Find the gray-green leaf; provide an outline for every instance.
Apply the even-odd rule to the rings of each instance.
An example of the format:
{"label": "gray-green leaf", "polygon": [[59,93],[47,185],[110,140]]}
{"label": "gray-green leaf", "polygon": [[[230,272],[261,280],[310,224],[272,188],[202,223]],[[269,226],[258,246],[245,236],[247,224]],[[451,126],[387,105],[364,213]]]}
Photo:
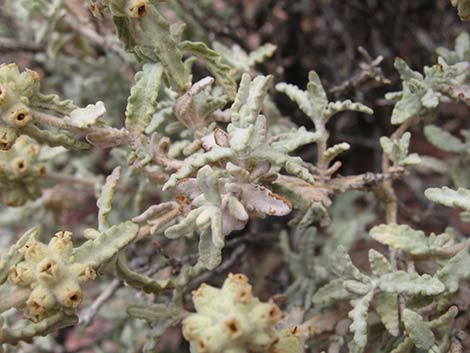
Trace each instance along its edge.
{"label": "gray-green leaf", "polygon": [[126,119],[125,124],[127,129],[138,132],[143,132],[149,123],[156,110],[156,103],[163,73],[163,67],[158,63],[148,63],[143,66],[142,71],[139,71],[135,76],[136,84],[132,87],[126,110]]}
{"label": "gray-green leaf", "polygon": [[429,326],[425,323],[420,315],[413,311],[406,308],[403,312],[403,321],[406,329],[410,337],[415,345],[418,349],[428,350],[434,345],[435,339],[434,335]]}

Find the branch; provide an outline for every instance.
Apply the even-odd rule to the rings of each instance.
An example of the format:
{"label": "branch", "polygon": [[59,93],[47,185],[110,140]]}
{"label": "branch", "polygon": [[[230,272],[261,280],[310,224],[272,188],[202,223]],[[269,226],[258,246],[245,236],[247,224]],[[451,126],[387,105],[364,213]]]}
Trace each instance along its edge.
{"label": "branch", "polygon": [[44,50],[44,46],[40,44],[32,42],[22,42],[15,39],[10,38],[0,37],[0,53],[5,52],[14,52],[18,51],[33,52],[33,53],[42,51]]}

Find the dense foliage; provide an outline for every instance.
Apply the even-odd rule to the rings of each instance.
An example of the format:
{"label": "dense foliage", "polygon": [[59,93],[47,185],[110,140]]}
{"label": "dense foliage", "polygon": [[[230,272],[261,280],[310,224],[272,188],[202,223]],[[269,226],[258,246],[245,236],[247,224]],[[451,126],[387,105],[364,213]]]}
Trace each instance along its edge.
{"label": "dense foliage", "polygon": [[[414,352],[462,352],[470,350],[468,307],[470,303],[470,123],[470,38],[463,21],[470,19],[470,1],[419,1],[402,9],[375,1],[299,1],[89,0],[86,5],[77,0],[7,0],[2,6],[0,29],[0,337],[0,352],[189,352],[193,353]],[[438,35],[423,18],[431,14],[448,23],[450,36]],[[406,36],[416,36],[423,56],[405,49],[414,45]],[[352,28],[362,17],[372,31],[366,40],[363,27]],[[360,60],[355,62],[353,43],[359,45]],[[375,59],[364,47],[379,55]],[[391,22],[395,38],[389,36]]]}

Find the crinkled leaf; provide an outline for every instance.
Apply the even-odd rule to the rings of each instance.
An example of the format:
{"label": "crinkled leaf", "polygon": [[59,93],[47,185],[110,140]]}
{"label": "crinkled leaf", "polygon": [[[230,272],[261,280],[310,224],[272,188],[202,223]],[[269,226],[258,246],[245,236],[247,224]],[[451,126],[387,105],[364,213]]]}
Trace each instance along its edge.
{"label": "crinkled leaf", "polygon": [[399,140],[393,140],[387,137],[380,137],[380,143],[382,148],[384,152],[390,159],[396,165],[401,165],[399,166],[417,164],[421,161],[418,155],[414,153],[412,154],[408,154],[410,139],[411,135],[409,132],[405,132]]}
{"label": "crinkled leaf", "polygon": [[335,255],[334,263],[332,264],[338,273],[343,277],[348,278],[355,279],[364,283],[369,283],[370,281],[369,277],[365,275],[353,264],[351,259],[344,247],[340,245],[337,249]]}
{"label": "crinkled leaf", "polygon": [[275,87],[277,91],[284,93],[293,101],[294,101],[299,107],[307,116],[312,117],[313,115],[313,107],[308,95],[305,91],[301,90],[298,86],[292,84],[284,83],[278,83]]}
{"label": "crinkled leaf", "polygon": [[17,345],[20,341],[31,342],[35,337],[44,336],[53,333],[62,328],[75,325],[78,323],[78,317],[74,315],[67,315],[63,312],[58,312],[49,316],[38,322],[27,322],[24,326],[17,328],[2,328],[2,338],[8,338],[7,342],[11,345]]}
{"label": "crinkled leaf", "polygon": [[342,283],[345,281],[341,278],[337,278],[339,279],[334,279],[322,287],[318,289],[312,299],[313,303],[320,306],[327,305],[350,298],[352,294],[344,288]]}
{"label": "crinkled leaf", "polygon": [[435,338],[433,333],[429,327],[423,320],[421,316],[417,313],[413,311],[408,309],[404,309],[403,314],[403,320],[404,324],[409,336],[417,348],[427,351],[434,345]]}
{"label": "crinkled leaf", "polygon": [[325,151],[323,155],[326,161],[331,161],[335,158],[341,153],[350,149],[350,144],[346,143],[343,142],[335,145],[329,148]]}
{"label": "crinkled leaf", "polygon": [[401,249],[413,255],[420,255],[428,253],[430,250],[428,240],[423,231],[413,229],[407,225],[387,224],[382,224],[371,229],[370,234],[372,238],[381,243],[396,249]]}
{"label": "crinkled leaf", "polygon": [[364,349],[367,343],[367,326],[368,312],[371,301],[373,297],[373,291],[371,291],[362,297],[351,301],[353,308],[348,315],[352,320],[350,327],[351,332],[354,334],[353,339],[357,346],[360,351]]}
{"label": "crinkled leaf", "polygon": [[205,153],[196,153],[187,158],[183,163],[181,167],[177,172],[172,174],[167,182],[163,185],[163,190],[166,190],[170,188],[175,187],[178,181],[185,178],[189,176],[200,168],[206,165],[223,159],[227,159],[233,156],[233,151],[229,148],[216,147]]}
{"label": "crinkled leaf", "polygon": [[344,280],[343,283],[343,287],[350,292],[359,295],[364,295],[370,291],[371,291],[371,286],[369,283],[365,283],[355,280]]}
{"label": "crinkled leaf", "polygon": [[79,247],[74,249],[73,254],[74,258],[74,262],[86,264],[91,264],[95,267],[102,264],[110,259],[133,240],[137,234],[139,228],[137,224],[127,221],[111,227],[92,240],[88,240]]}
{"label": "crinkled leaf", "polygon": [[327,119],[324,115],[325,109],[327,108],[328,102],[327,96],[320,79],[317,73],[313,70],[308,73],[309,82],[307,84],[307,91],[311,106],[312,106],[312,113],[313,114],[309,115],[313,122]]}
{"label": "crinkled leaf", "polygon": [[200,207],[195,209],[188,213],[188,215],[183,219],[179,221],[179,223],[174,225],[167,228],[164,233],[167,238],[171,239],[175,239],[184,236],[188,237],[192,235],[196,229],[196,218],[200,215],[204,208],[205,207]]}
{"label": "crinkled leaf", "polygon": [[304,145],[309,144],[315,142],[318,138],[318,134],[307,131],[302,125],[300,128],[296,129],[295,128],[288,132],[276,136],[276,140],[269,145],[277,151],[283,153],[289,153]]}
{"label": "crinkled leaf", "polygon": [[205,199],[209,202],[215,205],[220,205],[221,201],[220,194],[218,187],[218,176],[216,171],[212,169],[209,165],[207,165],[200,169],[197,175],[197,181],[198,185],[204,194]]}
{"label": "crinkled leaf", "polygon": [[379,293],[376,298],[375,303],[375,308],[382,322],[386,328],[389,333],[394,336],[398,336],[399,332],[399,314],[398,297],[396,293]]}
{"label": "crinkled leaf", "polygon": [[421,154],[420,159],[421,161],[419,167],[418,167],[421,172],[426,172],[430,171],[441,174],[445,174],[448,172],[449,166],[444,162],[439,159],[433,157],[427,156],[422,156]]}
{"label": "crinkled leaf", "polygon": [[18,251],[20,249],[31,239],[36,236],[38,232],[38,228],[34,227],[25,232],[17,242],[9,248],[7,252],[1,257],[0,262],[0,285],[7,279],[9,269],[22,259],[23,254]]}
{"label": "crinkled leaf", "polygon": [[68,124],[75,127],[82,128],[89,128],[96,124],[99,119],[106,113],[106,109],[103,102],[99,101],[95,104],[91,104],[84,108],[75,109],[71,112],[69,116],[64,117],[64,121]]}
{"label": "crinkled leaf", "polygon": [[60,114],[67,115],[71,114],[74,110],[78,108],[71,100],[62,100],[58,95],[52,94],[45,95],[37,92],[30,98],[29,103],[30,107],[38,109],[42,109],[51,110],[55,111]]}
{"label": "crinkled leaf", "polygon": [[370,265],[372,271],[375,276],[379,276],[388,273],[392,272],[392,268],[390,263],[383,254],[373,249],[370,249],[368,253],[368,257]]}
{"label": "crinkled leaf", "polygon": [[373,110],[361,103],[355,103],[350,100],[343,101],[330,102],[325,109],[324,113],[323,118],[326,121],[336,114],[343,111],[354,111],[363,113],[368,114],[373,114]]}
{"label": "crinkled leaf", "polygon": [[396,272],[385,274],[378,278],[378,285],[381,290],[385,292],[398,293],[403,293],[411,295],[419,294],[426,295],[436,295],[445,291],[445,285],[438,279],[425,274],[420,276],[418,273],[410,273],[402,271],[396,271]]}
{"label": "crinkled leaf", "polygon": [[448,261],[443,268],[436,273],[436,277],[443,283],[444,283],[447,289],[451,293],[456,292],[459,288],[459,279],[466,279],[470,278],[470,256],[468,248],[464,248],[455,255],[450,259]]}
{"label": "crinkled leaf", "polygon": [[448,152],[459,153],[465,150],[465,144],[457,138],[448,132],[434,125],[427,125],[424,129],[424,134],[429,142],[433,145],[442,150]]}
{"label": "crinkled leaf", "polygon": [[271,76],[258,76],[252,81],[249,74],[243,74],[238,92],[231,108],[232,122],[236,127],[244,128],[255,122],[261,110],[264,99],[271,84],[273,77]]}
{"label": "crinkled leaf", "polygon": [[391,121],[392,124],[401,124],[415,116],[420,112],[421,108],[421,101],[419,95],[413,93],[408,90],[405,90],[400,100],[396,103],[392,112]]}
{"label": "crinkled leaf", "polygon": [[259,159],[265,159],[271,163],[276,166],[284,167],[289,174],[296,176],[301,179],[309,183],[314,183],[315,181],[313,176],[305,166],[303,160],[299,157],[295,157],[287,155],[283,153],[278,152],[273,149],[264,147],[259,147],[252,152],[251,157]]}
{"label": "crinkled leaf", "polygon": [[256,49],[249,53],[248,58],[248,66],[252,68],[256,64],[264,62],[265,60],[269,58],[273,55],[277,48],[277,46],[270,43],[266,43],[266,44],[260,46],[256,48]]}
{"label": "crinkled leaf", "polygon": [[429,188],[425,190],[425,194],[427,198],[434,202],[442,204],[449,207],[455,207],[460,208],[466,210],[470,210],[470,190],[462,188],[455,190],[445,187],[441,188]]}
{"label": "crinkled leaf", "polygon": [[143,132],[150,122],[156,110],[156,103],[163,73],[163,69],[161,65],[157,63],[146,63],[143,67],[135,76],[136,83],[131,89],[126,110],[126,128],[138,132]]}
{"label": "crinkled leaf", "polygon": [[120,177],[120,167],[116,167],[112,172],[107,178],[105,183],[101,189],[100,196],[97,201],[98,213],[98,231],[102,232],[109,228],[108,216],[112,208],[112,200],[114,196],[114,192]]}
{"label": "crinkled leaf", "polygon": [[126,258],[124,253],[120,253],[118,257],[116,264],[116,273],[118,277],[122,280],[126,282],[126,284],[135,288],[140,289],[149,294],[158,294],[166,289],[172,288],[174,284],[173,284],[171,280],[158,280],[151,278],[139,273],[132,270],[128,267]]}
{"label": "crinkled leaf", "polygon": [[412,70],[404,60],[398,57],[394,59],[394,65],[395,69],[399,72],[401,81],[408,81],[412,79],[419,79],[417,80],[423,79],[423,77],[419,72],[415,71]]}
{"label": "crinkled leaf", "polygon": [[436,108],[439,104],[439,98],[438,94],[433,91],[432,89],[428,89],[424,95],[421,99],[421,102],[424,107],[428,109],[432,109]]}
{"label": "crinkled leaf", "polygon": [[237,86],[230,67],[222,62],[222,56],[218,53],[210,48],[203,42],[182,41],[178,46],[182,50],[188,52],[204,61],[208,69],[216,79],[217,82],[223,89],[231,101],[236,95]]}
{"label": "crinkled leaf", "polygon": [[202,232],[200,236],[199,247],[199,262],[205,267],[209,270],[212,270],[216,267],[221,263],[222,255],[222,250],[223,244],[221,247],[219,242],[214,242],[213,239],[218,236],[222,237],[222,231],[218,235],[213,233],[214,232],[208,229],[206,231]]}

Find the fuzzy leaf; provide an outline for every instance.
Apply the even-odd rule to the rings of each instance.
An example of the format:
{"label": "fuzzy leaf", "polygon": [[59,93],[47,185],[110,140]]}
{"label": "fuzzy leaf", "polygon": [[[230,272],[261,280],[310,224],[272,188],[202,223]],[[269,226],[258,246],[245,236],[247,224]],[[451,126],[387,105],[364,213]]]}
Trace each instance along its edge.
{"label": "fuzzy leaf", "polygon": [[91,104],[84,108],[75,109],[71,112],[69,116],[64,117],[64,121],[70,125],[75,127],[82,128],[89,128],[96,124],[96,123],[106,112],[106,110],[103,102],[99,101],[95,104]]}
{"label": "fuzzy leaf", "polygon": [[75,262],[86,264],[91,264],[95,267],[109,260],[119,251],[130,243],[136,236],[139,228],[137,224],[128,221],[111,227],[96,238],[92,240],[88,240],[79,247],[74,249],[73,255]]}
{"label": "fuzzy leaf", "polygon": [[340,275],[347,278],[355,279],[364,283],[369,283],[370,281],[369,277],[365,275],[353,264],[351,259],[344,247],[340,245],[337,249],[335,255],[335,259],[333,265]]}
{"label": "fuzzy leaf", "polygon": [[436,108],[439,104],[439,97],[432,89],[428,89],[425,94],[421,99],[421,102],[424,107],[428,109],[432,109]]}
{"label": "fuzzy leaf", "polygon": [[344,288],[350,292],[359,295],[364,295],[371,291],[371,287],[369,283],[366,284],[362,282],[355,280],[344,280],[343,285]]}
{"label": "fuzzy leaf", "polygon": [[197,218],[201,213],[205,207],[200,207],[195,209],[188,213],[186,217],[177,224],[174,225],[167,228],[164,233],[167,238],[172,239],[176,239],[182,236],[186,236],[187,237],[192,236],[196,228],[196,222],[195,224]]}
{"label": "fuzzy leaf", "polygon": [[71,136],[67,133],[62,130],[55,132],[39,129],[36,125],[29,124],[22,128],[22,132],[34,138],[37,142],[46,144],[51,147],[62,146],[69,149],[75,149],[80,150],[87,149],[90,147],[88,143],[78,140]]}
{"label": "fuzzy leaf", "polygon": [[459,279],[466,279],[470,278],[470,255],[467,247],[452,257],[445,265],[445,266],[436,273],[436,277],[444,284],[450,293],[456,292],[459,288]]}
{"label": "fuzzy leaf", "polygon": [[335,158],[341,153],[350,149],[350,145],[347,143],[341,143],[333,146],[329,148],[325,151],[323,157],[324,155],[325,160],[330,161],[331,161]]}
{"label": "fuzzy leaf", "polygon": [[[213,239],[218,237],[222,237],[222,232],[216,235],[212,229],[212,236],[211,234],[211,230],[207,229],[206,231],[202,232],[200,236],[199,247],[199,262],[205,267],[209,270],[212,270],[220,264],[222,259],[222,254],[223,242],[221,246],[219,242],[214,242]],[[220,221],[221,224],[221,218]]]}
{"label": "fuzzy leaf", "polygon": [[140,306],[141,305],[132,305],[127,308],[127,313],[132,317],[149,321],[150,323],[154,323],[162,320],[171,318],[176,319],[181,319],[181,309],[171,304],[148,304]]}
{"label": "fuzzy leaf", "polygon": [[52,94],[46,95],[36,92],[30,99],[29,105],[33,108],[51,110],[55,111],[60,114],[67,115],[71,114],[74,110],[78,108],[71,100],[62,100],[58,95]]}
{"label": "fuzzy leaf", "polygon": [[371,291],[361,298],[350,301],[353,308],[348,315],[352,319],[352,323],[350,326],[350,331],[354,334],[353,339],[357,346],[360,351],[363,351],[367,343],[367,326],[368,312],[369,306],[373,297],[373,291]]}
{"label": "fuzzy leaf", "polygon": [[242,201],[248,211],[254,211],[274,216],[283,216],[289,214],[292,209],[291,203],[287,200],[275,194],[263,186],[256,184],[245,184],[242,191],[241,201]]}
{"label": "fuzzy leaf", "polygon": [[20,249],[31,239],[36,236],[38,232],[38,228],[34,227],[25,232],[17,242],[9,248],[7,252],[1,257],[0,262],[0,285],[7,279],[9,269],[23,258],[23,254],[18,251]]}
{"label": "fuzzy leaf", "polygon": [[418,167],[420,172],[429,172],[429,171],[441,174],[445,174],[448,172],[449,166],[444,162],[439,159],[432,157],[428,156],[424,156],[420,156],[421,161],[419,166]]}
{"label": "fuzzy leaf", "polygon": [[12,329],[6,328],[2,328],[2,343],[6,343],[12,345],[17,345],[20,341],[31,342],[33,338],[40,336],[45,336],[62,328],[75,325],[78,323],[78,317],[74,315],[70,316],[62,312],[58,312],[36,323],[30,322],[19,328]]}
{"label": "fuzzy leaf", "polygon": [[252,152],[251,157],[259,159],[265,159],[274,165],[284,167],[289,174],[296,176],[301,179],[309,183],[314,183],[315,181],[312,174],[310,173],[308,169],[303,166],[303,160],[299,157],[295,157],[291,156],[275,151],[274,149],[268,148],[259,147]]}
{"label": "fuzzy leaf", "polygon": [[243,74],[238,92],[231,108],[232,120],[233,125],[244,129],[255,122],[261,110],[264,99],[271,84],[273,77],[271,76],[258,76],[252,81],[249,74]]}
{"label": "fuzzy leaf", "polygon": [[413,311],[406,308],[403,312],[403,321],[408,334],[417,348],[427,351],[434,345],[435,339],[434,335],[429,326],[425,323],[420,315]]}
{"label": "fuzzy leaf", "polygon": [[325,109],[327,108],[328,102],[327,96],[320,79],[317,73],[313,70],[308,73],[309,82],[307,84],[307,91],[311,106],[312,106],[312,113],[313,114],[309,115],[311,119],[314,123],[326,119],[324,115]]}
{"label": "fuzzy leaf", "polygon": [[418,72],[417,71],[413,71],[404,60],[398,57],[394,59],[394,65],[395,69],[399,72],[401,81],[408,81],[412,79],[419,79],[417,80],[423,79],[422,75]]}
{"label": "fuzzy leaf", "polygon": [[375,227],[371,229],[370,234],[372,238],[381,243],[396,249],[401,249],[413,255],[419,255],[428,253],[430,250],[428,240],[422,231],[413,229],[407,225],[386,224]]}
{"label": "fuzzy leaf", "polygon": [[380,143],[382,148],[385,154],[392,160],[395,165],[401,165],[399,166],[417,164],[421,161],[417,154],[408,154],[410,139],[411,135],[409,132],[405,132],[399,140],[393,140],[387,137],[380,137]]}
{"label": "fuzzy leaf", "polygon": [[401,99],[396,103],[392,112],[391,123],[395,125],[403,123],[409,119],[415,116],[420,112],[421,108],[421,103],[419,95],[413,93],[409,91],[405,90]]}
{"label": "fuzzy leaf", "polygon": [[209,48],[204,42],[199,42],[183,41],[178,45],[181,50],[188,52],[204,61],[208,69],[216,79],[217,83],[223,88],[230,100],[234,99],[236,94],[237,86],[232,74],[232,71],[230,67],[222,62],[222,57],[219,53]]}
{"label": "fuzzy leaf", "polygon": [[338,113],[344,111],[354,111],[364,113],[369,115],[373,114],[373,110],[363,104],[359,103],[354,103],[350,100],[343,101],[330,102],[327,106],[325,110],[323,120],[327,121],[333,116]]}
{"label": "fuzzy leaf", "polygon": [[334,279],[322,287],[318,289],[312,299],[314,304],[322,306],[332,304],[339,301],[350,298],[351,293],[346,290],[343,286],[344,281],[341,277],[337,279]]}
{"label": "fuzzy leaf", "polygon": [[379,315],[382,322],[390,334],[394,336],[398,336],[399,332],[399,313],[398,298],[396,293],[379,293],[376,298],[375,303],[375,309]]}
{"label": "fuzzy leaf", "polygon": [[304,145],[309,144],[315,142],[318,138],[318,134],[307,131],[302,125],[300,128],[296,129],[295,128],[290,131],[286,133],[281,134],[276,137],[275,141],[270,144],[271,147],[277,151],[283,153],[289,153]]}
{"label": "fuzzy leaf", "polygon": [[169,23],[153,4],[148,6],[146,15],[141,18],[132,20],[138,23],[138,34],[135,36],[137,45],[134,50],[138,56],[144,59],[148,56],[147,52],[155,54],[158,58],[164,69],[166,76],[170,82],[172,82],[177,91],[184,92],[191,85],[191,76],[189,71],[182,61],[182,54],[178,48],[174,38],[171,32]]}
{"label": "fuzzy leaf", "polygon": [[200,169],[197,175],[197,181],[198,185],[203,192],[206,200],[211,203],[215,205],[220,205],[221,202],[220,193],[218,189],[218,177],[217,172],[212,169],[209,165],[207,165]]}
{"label": "fuzzy leaf", "polygon": [[276,45],[274,45],[270,43],[265,44],[258,47],[253,51],[249,53],[248,60],[248,66],[253,68],[256,64],[264,62],[265,60],[269,58],[273,55],[277,48]]}
{"label": "fuzzy leaf", "polygon": [[444,151],[456,153],[464,152],[465,148],[465,144],[457,138],[448,132],[434,125],[427,125],[424,129],[424,134],[429,142],[436,147]]}
{"label": "fuzzy leaf", "polygon": [[107,178],[105,183],[101,189],[100,196],[97,201],[98,213],[98,231],[102,232],[109,228],[108,216],[112,208],[112,201],[114,194],[114,192],[120,177],[120,167],[116,167],[112,172]]}
{"label": "fuzzy leaf", "polygon": [[305,114],[310,117],[313,116],[313,107],[308,95],[305,91],[301,90],[298,86],[292,84],[284,83],[278,83],[275,87],[277,91],[281,92],[285,94],[293,101],[294,101]]}
{"label": "fuzzy leaf", "polygon": [[152,117],[156,110],[156,103],[163,73],[163,69],[161,65],[157,63],[148,63],[143,66],[142,70],[135,75],[136,84],[131,89],[126,110],[126,119],[125,124],[127,129],[138,132],[143,132],[150,122]]}
{"label": "fuzzy leaf", "polygon": [[440,188],[429,188],[425,190],[425,194],[427,198],[434,202],[442,204],[449,207],[455,207],[470,211],[470,190],[462,188],[457,189],[459,190],[454,190],[447,187]]}
{"label": "fuzzy leaf", "polygon": [[368,253],[368,257],[371,269],[374,275],[377,276],[384,275],[384,274],[392,272],[392,268],[390,263],[383,254],[373,249],[370,249]]}
{"label": "fuzzy leaf", "polygon": [[143,290],[146,294],[158,294],[166,289],[170,289],[174,287],[174,285],[171,280],[157,280],[146,276],[137,272],[133,271],[128,267],[126,258],[124,253],[120,253],[118,257],[116,264],[116,273],[118,277],[122,280],[126,282],[126,284],[135,288]]}
{"label": "fuzzy leaf", "polygon": [[233,156],[233,151],[229,148],[216,147],[205,153],[196,153],[187,158],[183,163],[183,165],[177,172],[172,174],[167,182],[164,184],[163,189],[164,191],[170,188],[175,187],[178,181],[185,178],[189,176],[203,166],[223,159],[227,159]]}
{"label": "fuzzy leaf", "polygon": [[419,294],[424,295],[437,295],[445,291],[445,285],[438,279],[425,274],[420,276],[418,273],[410,273],[402,271],[398,271],[396,272],[390,273],[383,275],[378,278],[378,285],[381,290],[385,292],[396,293],[403,293],[411,295],[415,295]]}

